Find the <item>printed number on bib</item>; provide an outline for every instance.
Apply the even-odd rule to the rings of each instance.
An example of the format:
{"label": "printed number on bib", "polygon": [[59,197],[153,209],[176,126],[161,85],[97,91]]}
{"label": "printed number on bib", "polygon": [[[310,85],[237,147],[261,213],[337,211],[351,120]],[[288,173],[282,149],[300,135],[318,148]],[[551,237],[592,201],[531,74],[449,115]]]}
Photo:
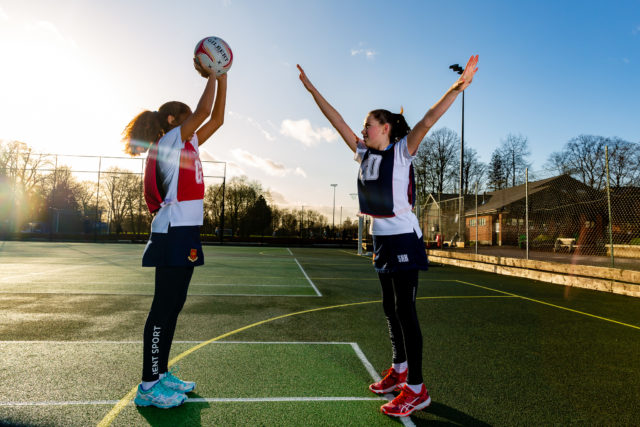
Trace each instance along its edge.
{"label": "printed number on bib", "polygon": [[361,167],[361,175],[360,179],[363,181],[376,180],[379,178],[379,171],[382,159],[382,156],[377,154],[369,154],[362,164]]}
{"label": "printed number on bib", "polygon": [[195,161],[195,179],[196,183],[200,184],[203,183],[203,170],[201,162],[198,158]]}

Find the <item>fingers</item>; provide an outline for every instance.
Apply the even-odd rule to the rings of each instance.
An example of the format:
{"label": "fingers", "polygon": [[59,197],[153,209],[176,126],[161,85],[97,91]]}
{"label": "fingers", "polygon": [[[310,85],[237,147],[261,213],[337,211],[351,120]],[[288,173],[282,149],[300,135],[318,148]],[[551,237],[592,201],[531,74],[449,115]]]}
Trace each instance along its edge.
{"label": "fingers", "polygon": [[193,60],[194,63],[194,67],[196,70],[202,77],[207,78],[209,77],[209,73],[203,68],[199,59],[200,58],[194,57]]}
{"label": "fingers", "polygon": [[296,64],[297,67],[300,72],[304,74],[304,70],[302,68],[299,64]]}

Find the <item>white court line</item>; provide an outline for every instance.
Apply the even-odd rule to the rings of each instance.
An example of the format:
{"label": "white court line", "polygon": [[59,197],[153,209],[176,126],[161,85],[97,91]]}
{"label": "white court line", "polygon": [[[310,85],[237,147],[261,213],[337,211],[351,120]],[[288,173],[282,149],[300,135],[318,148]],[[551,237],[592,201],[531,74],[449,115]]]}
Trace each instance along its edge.
{"label": "white court line", "polygon": [[289,249],[291,248],[287,248],[287,250],[292,257],[293,255],[293,254],[291,250]]}
{"label": "white court line", "polygon": [[[318,401],[359,401],[392,400],[395,395],[387,394],[382,397],[271,397],[245,398],[189,398],[185,403],[203,403],[207,402],[216,403],[269,402],[295,402]],[[271,341],[267,342],[251,341],[218,341],[210,344],[250,344],[273,345],[279,344],[290,345],[350,345],[361,362],[374,381],[379,381],[380,377],[357,343],[353,342],[287,342]],[[0,402],[0,407],[7,406],[60,406],[83,405],[115,405],[120,401],[114,400],[97,400],[95,401],[53,401],[31,402]],[[75,342],[63,341],[0,341],[0,344],[16,343],[79,344],[142,344],[142,341],[79,341]],[[400,422],[406,427],[416,427],[410,417],[399,417]],[[207,341],[174,341],[175,344],[198,344]],[[127,405],[133,405],[132,401]]]}
{"label": "white court line", "polygon": [[20,278],[25,277],[44,274],[51,275],[51,274],[66,270],[77,270],[88,267],[91,268],[96,265],[100,265],[107,264],[104,262],[102,263],[98,263],[75,265],[69,265],[57,269],[41,271],[38,272],[24,273],[19,274],[10,276],[6,276],[0,279],[0,283],[5,283],[12,280],[16,278]]}
{"label": "white court line", "polygon": [[[102,292],[80,292],[76,291],[72,292],[52,291],[41,291],[43,290],[33,291],[16,290],[14,291],[0,291],[0,294],[11,295],[19,295],[24,294],[35,295],[39,294],[52,295],[89,295],[112,296],[131,296],[152,297],[154,293],[126,293],[122,292],[118,293]],[[260,297],[310,297],[315,298],[320,296],[317,295],[306,295],[282,294],[236,293],[189,293],[189,297],[212,296],[225,296]]]}
{"label": "white court line", "polygon": [[309,282],[315,291],[317,295],[317,296],[321,297],[322,295],[320,292],[311,280],[305,271],[296,258],[294,258],[295,263],[296,262],[303,273],[305,277]]}
{"label": "white court line", "polygon": [[[184,403],[203,403],[207,402],[228,403],[267,402],[290,402],[327,401],[367,401],[386,400],[381,397],[344,397],[268,397],[246,398],[188,398]],[[0,407],[48,406],[61,406],[84,405],[114,405],[118,403],[118,400],[98,400],[94,401],[52,401],[30,402],[24,402],[0,401]],[[134,402],[129,402],[128,405],[134,405]]]}
{"label": "white court line", "polygon": [[[307,288],[309,285],[299,285],[277,284],[253,284],[231,283],[226,284],[218,283],[191,283],[189,287],[198,286],[205,286],[212,287],[216,286],[227,287],[237,286],[248,287],[280,287],[303,288]],[[108,285],[112,286],[116,285],[129,286],[129,283],[100,282],[80,282],[81,285],[86,286],[93,286]],[[69,282],[51,282],[47,281],[45,282],[39,282],[35,285],[52,285],[69,284]],[[154,283],[143,283],[137,282],[136,285],[143,286],[154,286]],[[33,282],[12,282],[16,285],[33,284]]]}
{"label": "white court line", "polygon": [[227,284],[208,283],[204,284],[192,284],[189,286],[194,286],[213,287],[217,286],[224,287],[242,286],[243,287],[274,287],[297,288],[307,288],[307,285],[297,285],[275,284]]}
{"label": "white court line", "polygon": [[[337,397],[266,397],[244,398],[189,398],[185,403],[224,402],[228,403],[239,402],[273,402],[344,401],[367,401],[386,400],[381,397],[358,397],[341,396]],[[350,345],[369,373],[375,378],[377,374],[370,363],[357,344],[352,342],[304,342],[270,341],[266,342],[254,341],[218,341],[210,344],[248,344],[273,345]],[[48,401],[32,402],[0,401],[0,407],[7,406],[60,406],[83,405],[116,405],[119,400],[95,400],[93,401]],[[74,342],[66,341],[0,341],[0,344],[12,343],[61,344],[142,344],[142,341],[78,341]],[[202,343],[207,341],[174,341],[174,344],[189,344]],[[133,401],[128,403],[133,406]]]}
{"label": "white court line", "polygon": [[[56,344],[64,345],[69,344],[80,344],[84,345],[89,344],[93,345],[110,344],[114,345],[125,344],[142,344],[143,340],[111,341],[101,341],[97,340],[91,341],[70,341],[42,340],[43,341],[34,340],[30,341],[26,340],[16,341],[0,341],[0,344],[45,344],[49,345]],[[209,343],[210,345],[231,344],[245,344],[272,345],[351,345],[354,343],[346,342],[305,342],[297,341],[293,342],[283,341],[270,341],[266,342],[260,341],[216,341]],[[196,340],[187,340],[183,341],[173,341],[174,344],[200,344],[208,341],[204,340],[200,341]]]}
{"label": "white court line", "polygon": [[[360,348],[357,343],[353,342],[354,343],[350,343],[354,351],[361,361],[371,376],[374,382],[380,381],[381,378],[373,366],[368,360]],[[404,426],[409,427],[416,427],[410,417],[398,417]],[[390,401],[394,399],[394,395],[390,393],[384,395],[385,399]]]}

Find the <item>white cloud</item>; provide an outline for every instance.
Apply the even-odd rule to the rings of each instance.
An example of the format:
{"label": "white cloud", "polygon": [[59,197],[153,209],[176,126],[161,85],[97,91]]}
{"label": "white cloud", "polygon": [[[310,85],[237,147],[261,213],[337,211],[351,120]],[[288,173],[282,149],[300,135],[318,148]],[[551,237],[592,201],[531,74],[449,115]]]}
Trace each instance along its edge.
{"label": "white cloud", "polygon": [[326,127],[314,129],[308,119],[295,120],[285,119],[281,123],[280,133],[302,142],[305,146],[313,146],[323,141],[332,142],[339,138],[339,134],[333,129],[329,127]]}
{"label": "white cloud", "polygon": [[6,13],[2,8],[0,5],[0,22],[5,21],[3,22],[9,21],[9,17]]}
{"label": "white cloud", "polygon": [[245,121],[255,128],[269,141],[275,141],[275,136],[268,131],[258,122],[254,119],[250,117],[237,113],[233,111],[228,112],[229,115]]}
{"label": "white cloud", "polygon": [[253,167],[263,171],[269,175],[274,176],[282,177],[293,174],[306,177],[304,170],[299,167],[292,169],[285,167],[285,166],[270,159],[264,158],[254,155],[247,151],[239,148],[231,150],[232,155],[234,156],[239,163]]}
{"label": "white cloud", "polygon": [[294,173],[295,174],[303,177],[306,178],[307,176],[303,169],[299,168],[301,167],[296,167]]}
{"label": "white cloud", "polygon": [[630,60],[629,59],[625,57],[626,58],[622,58],[622,62],[626,64],[629,64],[630,62]]}
{"label": "white cloud", "polygon": [[40,32],[44,32],[54,36],[58,41],[63,42],[69,44],[72,48],[77,48],[77,43],[72,38],[68,38],[63,35],[54,24],[48,21],[39,20],[32,24],[27,24],[25,28],[29,31]]}
{"label": "white cloud", "polygon": [[277,205],[285,205],[289,204],[289,203],[283,194],[279,192],[273,190],[269,190],[272,202],[276,204]]}
{"label": "white cloud", "polygon": [[357,49],[351,49],[351,56],[357,56],[361,55],[365,57],[370,60],[373,60],[376,55],[379,53],[374,50],[369,48],[366,49],[364,48],[361,48]]}
{"label": "white cloud", "polygon": [[246,173],[238,163],[231,161],[225,161],[212,155],[206,148],[200,148],[200,159],[204,162],[203,166],[205,174],[206,175],[222,176],[225,172],[224,167],[220,167],[217,165],[210,165],[205,162],[226,162],[226,176],[228,180],[231,177],[247,175]]}

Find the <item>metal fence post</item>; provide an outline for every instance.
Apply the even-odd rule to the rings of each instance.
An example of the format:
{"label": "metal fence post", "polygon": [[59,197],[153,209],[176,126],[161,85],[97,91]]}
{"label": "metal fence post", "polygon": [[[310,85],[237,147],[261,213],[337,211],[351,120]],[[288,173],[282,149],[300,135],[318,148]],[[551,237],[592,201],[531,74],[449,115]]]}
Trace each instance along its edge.
{"label": "metal fence post", "polygon": [[[224,176],[222,184],[222,197],[221,206],[220,229],[220,234],[219,238],[220,244],[223,244],[224,239],[225,221],[225,198],[226,176],[226,164],[225,162],[224,171]],[[233,236],[233,229],[232,231],[232,238]]]}
{"label": "metal fence post", "polygon": [[528,168],[525,168],[525,223],[526,231],[525,235],[526,249],[526,259],[529,260],[529,220],[528,213],[529,215],[528,202]]}
{"label": "metal fence post", "polygon": [[54,176],[53,181],[53,185],[51,194],[51,198],[50,215],[51,215],[50,222],[50,226],[49,237],[50,241],[53,241],[53,227],[54,221],[53,217],[55,209],[54,204],[55,206],[55,194],[57,183],[57,174],[58,160],[58,156],[56,153],[55,157]]}
{"label": "metal fence post", "polygon": [[611,256],[611,267],[613,268],[615,267],[614,256],[614,251],[612,235],[612,212],[611,207],[610,186],[609,165],[608,146],[605,146],[605,155],[606,177],[606,183],[607,195],[609,223],[608,228],[609,232],[609,236]]}
{"label": "metal fence post", "polygon": [[100,156],[99,159],[98,178],[97,182],[96,201],[96,209],[94,227],[94,239],[97,243],[97,237],[99,222],[99,216],[98,218],[99,210],[99,198],[100,184],[101,164],[102,156]]}
{"label": "metal fence post", "polygon": [[479,227],[478,216],[478,181],[476,181],[475,190],[475,226],[476,230],[475,243],[475,253],[478,254],[478,231]]}

